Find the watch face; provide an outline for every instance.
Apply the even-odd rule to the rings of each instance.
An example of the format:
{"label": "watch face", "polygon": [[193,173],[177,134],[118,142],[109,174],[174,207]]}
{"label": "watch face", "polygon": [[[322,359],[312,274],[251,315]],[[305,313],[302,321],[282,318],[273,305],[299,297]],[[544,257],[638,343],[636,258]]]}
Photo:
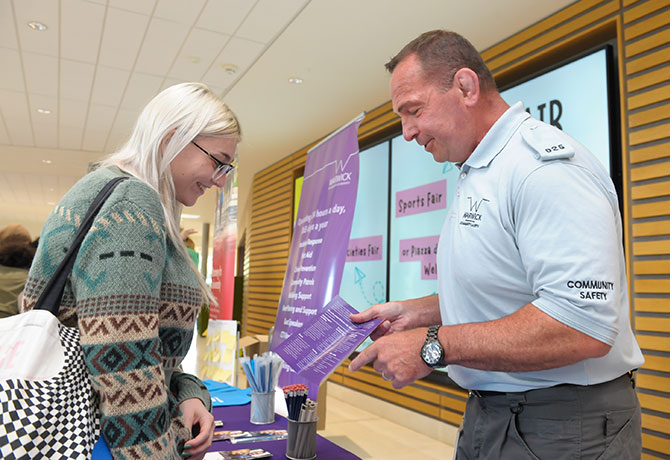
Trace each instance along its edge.
{"label": "watch face", "polygon": [[423,359],[429,366],[433,366],[439,363],[442,357],[442,349],[441,345],[437,342],[433,341],[434,342],[429,342],[424,345],[421,351],[421,355]]}

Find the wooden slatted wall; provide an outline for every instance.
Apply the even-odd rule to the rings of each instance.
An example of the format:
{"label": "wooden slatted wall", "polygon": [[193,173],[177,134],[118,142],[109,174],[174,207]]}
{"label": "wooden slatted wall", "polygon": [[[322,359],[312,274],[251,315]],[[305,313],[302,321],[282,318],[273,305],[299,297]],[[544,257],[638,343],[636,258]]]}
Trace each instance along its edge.
{"label": "wooden slatted wall", "polygon": [[[616,39],[620,81],[621,129],[625,246],[629,273],[633,324],[647,361],[638,376],[638,392],[643,409],[643,436],[644,458],[670,458],[670,66],[670,0],[580,0],[483,52],[483,56],[501,86],[524,75],[611,39]],[[245,286],[243,328],[244,333],[265,333],[273,325],[287,261],[291,234],[293,182],[296,172],[304,167],[308,146],[255,175],[251,201],[251,222],[246,231],[248,235],[244,263]],[[330,379],[336,382],[455,425],[460,423],[467,395],[463,390],[421,381],[397,391],[369,368],[353,374],[347,371],[346,361]],[[362,147],[374,140],[400,130],[397,117],[392,113],[389,102],[369,112],[359,131],[359,141]]]}
{"label": "wooden slatted wall", "polygon": [[622,42],[624,59],[623,101],[626,106],[625,128],[628,157],[630,201],[630,228],[631,234],[629,252],[632,265],[632,301],[636,334],[645,355],[646,362],[638,374],[638,393],[643,409],[643,444],[646,458],[670,458],[670,131],[670,0],[629,1],[624,1]]}
{"label": "wooden slatted wall", "polygon": [[251,199],[251,220],[246,232],[245,258],[244,265],[248,270],[244,275],[244,290],[242,334],[267,334],[274,323],[288,257],[292,229],[293,191],[295,172],[304,166],[307,147],[265,169],[254,176]]}

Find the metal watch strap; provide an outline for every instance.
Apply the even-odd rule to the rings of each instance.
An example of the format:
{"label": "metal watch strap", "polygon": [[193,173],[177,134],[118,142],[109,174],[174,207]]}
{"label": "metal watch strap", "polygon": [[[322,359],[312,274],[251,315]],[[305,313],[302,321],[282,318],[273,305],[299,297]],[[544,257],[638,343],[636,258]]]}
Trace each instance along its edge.
{"label": "metal watch strap", "polygon": [[426,339],[426,342],[433,341],[437,341],[438,339],[438,332],[441,325],[432,325],[434,326],[429,326]]}
{"label": "metal watch strap", "polygon": [[[439,328],[443,325],[437,325],[429,326],[427,333],[425,342],[422,348],[422,352],[421,357],[428,366],[432,368],[440,367],[444,367],[444,349],[438,339],[438,334]],[[441,351],[441,356],[438,362],[434,363],[430,363],[426,361],[423,355],[423,349],[433,342],[435,342],[439,347]]]}

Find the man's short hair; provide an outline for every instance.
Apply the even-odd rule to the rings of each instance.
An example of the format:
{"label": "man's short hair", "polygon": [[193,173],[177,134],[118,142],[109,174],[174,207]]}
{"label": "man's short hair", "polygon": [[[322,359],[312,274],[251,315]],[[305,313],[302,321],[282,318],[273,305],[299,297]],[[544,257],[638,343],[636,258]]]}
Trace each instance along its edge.
{"label": "man's short hair", "polygon": [[421,65],[424,75],[428,78],[440,82],[446,90],[451,88],[455,73],[462,68],[468,68],[475,72],[479,79],[481,89],[485,91],[496,89],[496,83],[490,71],[473,45],[464,37],[454,32],[443,30],[433,30],[422,34],[408,44],[384,66],[391,74],[400,62],[411,55],[416,55]]}

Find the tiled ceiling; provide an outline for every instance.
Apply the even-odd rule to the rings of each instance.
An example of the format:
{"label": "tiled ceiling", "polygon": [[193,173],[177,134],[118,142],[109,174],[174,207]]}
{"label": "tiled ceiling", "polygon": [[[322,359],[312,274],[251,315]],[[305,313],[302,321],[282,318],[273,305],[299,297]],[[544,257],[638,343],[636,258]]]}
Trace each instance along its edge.
{"label": "tiled ceiling", "polygon": [[[0,225],[23,222],[36,237],[48,212],[73,183],[86,173],[87,165],[113,150],[125,139],[144,104],[163,88],[184,81],[203,81],[226,100],[241,120],[244,138],[239,148],[240,200],[243,219],[253,174],[334,129],[363,110],[376,107],[389,99],[383,63],[408,41],[427,29],[448,28],[462,32],[481,50],[573,2],[566,0],[455,1],[451,0],[207,0],[0,0]],[[189,213],[201,216],[184,224],[200,230],[203,222],[212,222],[215,195],[210,190]],[[28,24],[36,20],[48,27],[43,31],[33,30]],[[289,77],[303,77],[303,85],[289,85]]]}

